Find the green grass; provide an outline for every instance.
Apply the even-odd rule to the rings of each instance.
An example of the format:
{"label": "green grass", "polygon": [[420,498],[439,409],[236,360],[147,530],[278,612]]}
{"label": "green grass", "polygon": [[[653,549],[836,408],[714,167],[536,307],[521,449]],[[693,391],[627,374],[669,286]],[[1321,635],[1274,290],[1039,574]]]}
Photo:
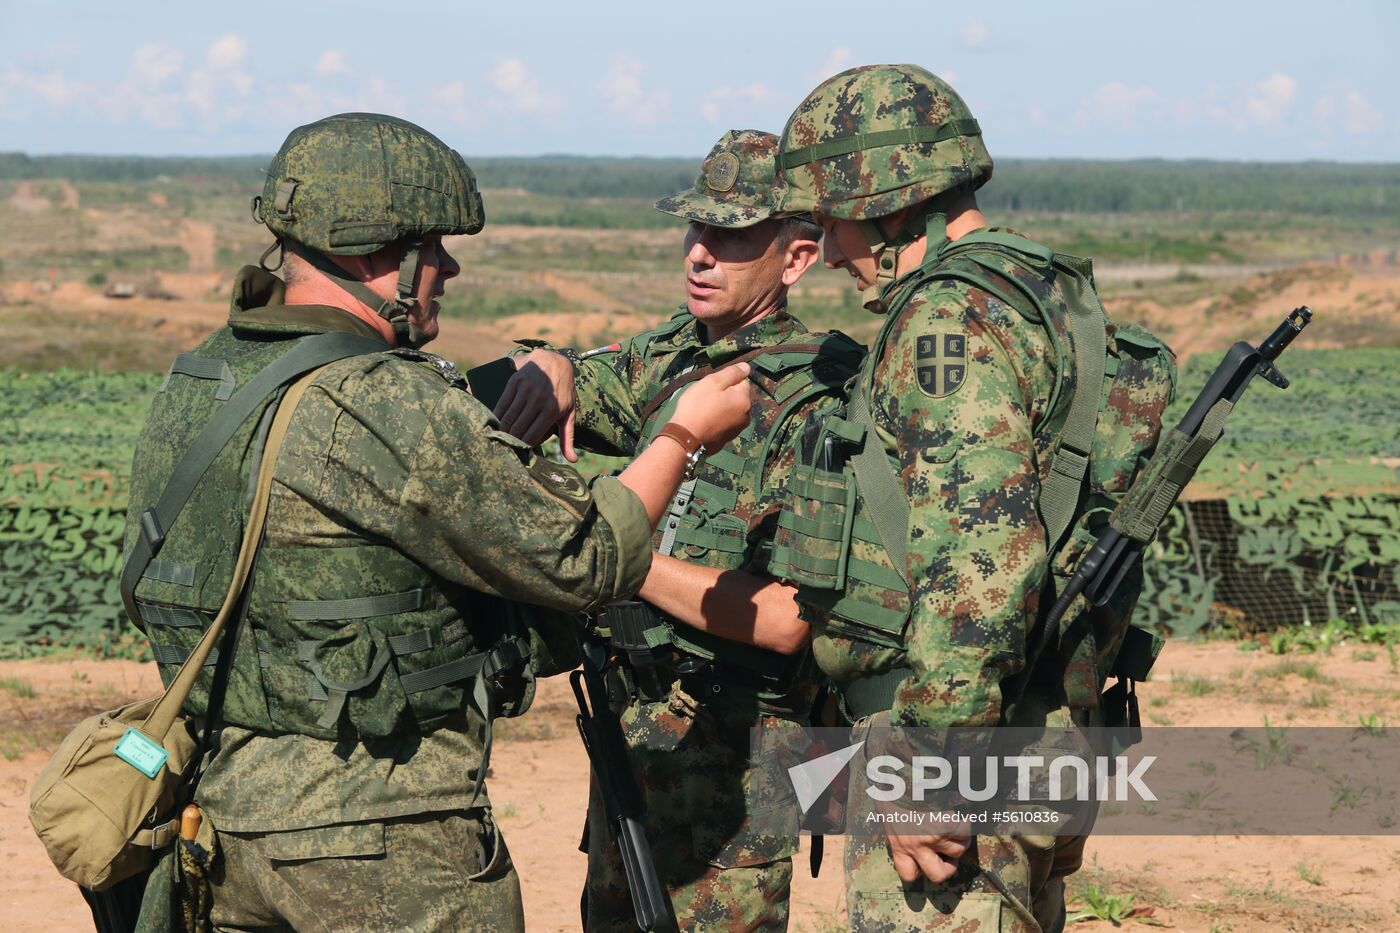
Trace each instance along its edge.
{"label": "green grass", "polygon": [[0,689],[20,698],[33,698],[36,694],[33,686],[29,681],[15,677],[2,677],[0,681]]}

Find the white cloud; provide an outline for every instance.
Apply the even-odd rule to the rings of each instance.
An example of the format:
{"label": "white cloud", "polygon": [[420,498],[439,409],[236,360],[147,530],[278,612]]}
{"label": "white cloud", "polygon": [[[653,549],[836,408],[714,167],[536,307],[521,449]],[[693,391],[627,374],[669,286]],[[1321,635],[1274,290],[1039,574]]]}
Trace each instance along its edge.
{"label": "white cloud", "polygon": [[502,104],[509,109],[524,113],[547,113],[558,109],[560,103],[557,97],[544,91],[523,61],[513,57],[507,57],[499,62],[492,70],[488,79],[491,86],[503,96]]}
{"label": "white cloud", "polygon": [[[775,93],[764,84],[755,82],[744,86],[723,86],[712,91],[700,105],[700,111],[705,120],[714,125],[724,124],[728,128],[750,127],[759,122],[764,112],[772,108],[766,107],[776,99]],[[769,131],[780,132],[781,127],[774,127]]]}
{"label": "white cloud", "polygon": [[975,19],[965,25],[959,33],[959,38],[965,49],[979,51],[989,49],[991,42],[991,31],[985,22],[979,19]]}
{"label": "white cloud", "polygon": [[336,49],[328,49],[321,54],[315,66],[315,73],[321,77],[329,77],[344,73],[348,71],[343,51]]}
{"label": "white cloud", "polygon": [[1385,118],[1360,91],[1349,89],[1344,96],[1342,109],[1343,113],[1342,124],[1345,132],[1351,135],[1371,135],[1381,132],[1385,125]]}
{"label": "white cloud", "polygon": [[177,51],[157,44],[150,44],[139,47],[134,51],[129,72],[131,78],[142,85],[153,87],[163,84],[177,75],[183,70],[183,54]]}
{"label": "white cloud", "polygon": [[247,43],[243,38],[231,33],[220,36],[206,51],[205,60],[208,65],[217,69],[229,69],[240,63],[246,55],[247,49]]}
{"label": "white cloud", "polygon": [[1259,126],[1282,126],[1292,109],[1297,90],[1297,81],[1290,76],[1276,73],[1252,85],[1245,100],[1245,113],[1250,123]]}
{"label": "white cloud", "polygon": [[837,46],[830,51],[817,72],[813,73],[810,80],[815,85],[827,79],[852,67],[855,63],[852,51],[849,47]]}
{"label": "white cloud", "polygon": [[599,85],[599,89],[610,110],[624,116],[631,122],[643,125],[655,124],[669,105],[669,93],[648,84],[643,78],[644,67],[639,61],[621,56],[613,64]]}
{"label": "white cloud", "polygon": [[1130,85],[1120,81],[1112,81],[1098,87],[1083,104],[1076,115],[1076,121],[1081,125],[1088,125],[1097,122],[1119,127],[1130,127],[1150,109],[1156,112],[1161,96],[1153,89],[1143,85]]}

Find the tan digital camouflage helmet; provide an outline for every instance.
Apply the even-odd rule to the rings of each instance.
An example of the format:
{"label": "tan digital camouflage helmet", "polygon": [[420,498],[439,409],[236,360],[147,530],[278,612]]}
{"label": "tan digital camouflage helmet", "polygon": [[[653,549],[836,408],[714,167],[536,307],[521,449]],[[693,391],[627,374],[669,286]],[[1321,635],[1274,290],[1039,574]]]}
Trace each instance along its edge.
{"label": "tan digital camouflage helmet", "polygon": [[[422,239],[430,235],[476,234],[485,223],[483,203],[472,171],[457,152],[419,126],[392,116],[347,112],[293,129],[271,162],[262,194],[252,200],[253,219],[266,225],[281,244],[291,243],[297,253],[391,323],[400,345],[420,346],[422,338],[407,320]],[[385,300],[326,257],[330,255],[366,255],[393,244],[402,244],[397,298]]]}
{"label": "tan digital camouflage helmet", "polygon": [[944,81],[919,65],[867,65],[847,70],[823,82],[795,109],[784,128],[778,158],[780,209],[786,213],[810,211],[841,219],[860,220],[882,217],[957,188],[977,189],[992,176],[993,163],[981,139],[981,130],[961,97]]}
{"label": "tan digital camouflage helmet", "polygon": [[776,161],[779,139],[775,134],[751,130],[728,130],[712,147],[692,188],[656,202],[655,207],[662,212],[685,219],[719,227],[741,228],[755,225],[777,214],[775,186]]}

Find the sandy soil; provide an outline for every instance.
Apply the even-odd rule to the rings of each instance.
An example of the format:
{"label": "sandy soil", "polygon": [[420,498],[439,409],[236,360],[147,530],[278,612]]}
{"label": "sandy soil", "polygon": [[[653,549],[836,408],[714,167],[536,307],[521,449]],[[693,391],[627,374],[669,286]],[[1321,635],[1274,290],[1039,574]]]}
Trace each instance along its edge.
{"label": "sandy soil", "polygon": [[[1072,893],[1094,886],[1119,896],[1133,895],[1138,914],[1125,927],[1244,933],[1349,929],[1400,930],[1400,839],[1389,837],[1105,837],[1090,839],[1085,868],[1071,880]],[[125,661],[0,661],[0,896],[7,930],[83,929],[87,909],[72,887],[51,869],[27,824],[27,789],[53,746],[78,718],[158,689],[154,667]],[[1263,651],[1245,652],[1232,642],[1169,644],[1154,679],[1140,689],[1148,721],[1181,725],[1262,725],[1264,721],[1297,725],[1354,725],[1363,714],[1391,723],[1400,721],[1400,680],[1385,651],[1342,645],[1330,655],[1273,656]],[[523,881],[529,930],[577,930],[577,898],[585,871],[584,857],[575,851],[587,794],[587,763],[573,726],[573,701],[563,677],[543,682],[535,707],[524,719],[506,723],[494,754],[490,791]],[[808,877],[805,850],[796,863],[792,929],[811,931],[839,930],[844,921],[839,840],[828,840],[827,860],[819,880]],[[1087,933],[1112,929],[1108,923],[1092,921],[1073,926]]]}

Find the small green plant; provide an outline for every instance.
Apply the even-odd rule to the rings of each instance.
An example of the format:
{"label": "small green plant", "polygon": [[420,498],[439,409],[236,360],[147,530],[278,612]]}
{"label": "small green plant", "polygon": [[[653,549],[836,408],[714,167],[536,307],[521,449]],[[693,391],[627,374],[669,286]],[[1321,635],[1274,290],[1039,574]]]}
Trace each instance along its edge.
{"label": "small green plant", "polygon": [[503,807],[499,809],[499,814],[502,819],[507,819],[514,818],[518,812],[516,807],[513,802],[507,802]]}
{"label": "small green plant", "polygon": [[1358,716],[1358,728],[1366,735],[1375,737],[1384,735],[1386,730],[1385,720],[1377,714],[1362,714]]}
{"label": "small green plant", "polygon": [[1184,792],[1182,798],[1184,806],[1188,809],[1193,810],[1198,810],[1202,809],[1206,801],[1218,791],[1218,787],[1213,785],[1204,789],[1192,790]]}
{"label": "small green plant", "polygon": [[72,680],[79,683],[85,683],[89,681],[89,676],[86,672],[80,671],[75,671],[72,675]]}
{"label": "small green plant", "polygon": [[1315,886],[1319,886],[1323,885],[1323,881],[1318,871],[1314,869],[1301,860],[1296,865],[1296,870],[1300,879],[1307,883]]}
{"label": "small green plant", "polygon": [[1378,656],[1376,652],[1371,649],[1354,651],[1352,656],[1354,660],[1363,661],[1367,662],[1376,660]]}
{"label": "small green plant", "polygon": [[0,690],[4,690],[17,697],[24,698],[33,698],[35,694],[34,686],[28,681],[15,677],[0,678]]}
{"label": "small green plant", "polygon": [[1133,915],[1135,895],[1131,893],[1121,895],[1107,892],[1096,886],[1090,886],[1080,893],[1079,898],[1084,907],[1067,916],[1066,924],[1092,920],[1106,921],[1117,927]]}
{"label": "small green plant", "polygon": [[1189,676],[1176,679],[1173,688],[1192,697],[1202,697],[1214,692],[1216,688],[1214,683],[1210,678],[1197,676]]}
{"label": "small green plant", "polygon": [[1313,690],[1309,696],[1304,702],[1305,707],[1311,709],[1323,709],[1330,706],[1331,700],[1330,694],[1321,690]]}
{"label": "small green plant", "polygon": [[1283,727],[1273,727],[1267,717],[1264,718],[1264,735],[1262,740],[1248,735],[1242,737],[1242,745],[1253,754],[1256,769],[1265,769],[1275,764],[1288,764],[1293,756],[1292,744],[1287,737],[1287,729]]}

